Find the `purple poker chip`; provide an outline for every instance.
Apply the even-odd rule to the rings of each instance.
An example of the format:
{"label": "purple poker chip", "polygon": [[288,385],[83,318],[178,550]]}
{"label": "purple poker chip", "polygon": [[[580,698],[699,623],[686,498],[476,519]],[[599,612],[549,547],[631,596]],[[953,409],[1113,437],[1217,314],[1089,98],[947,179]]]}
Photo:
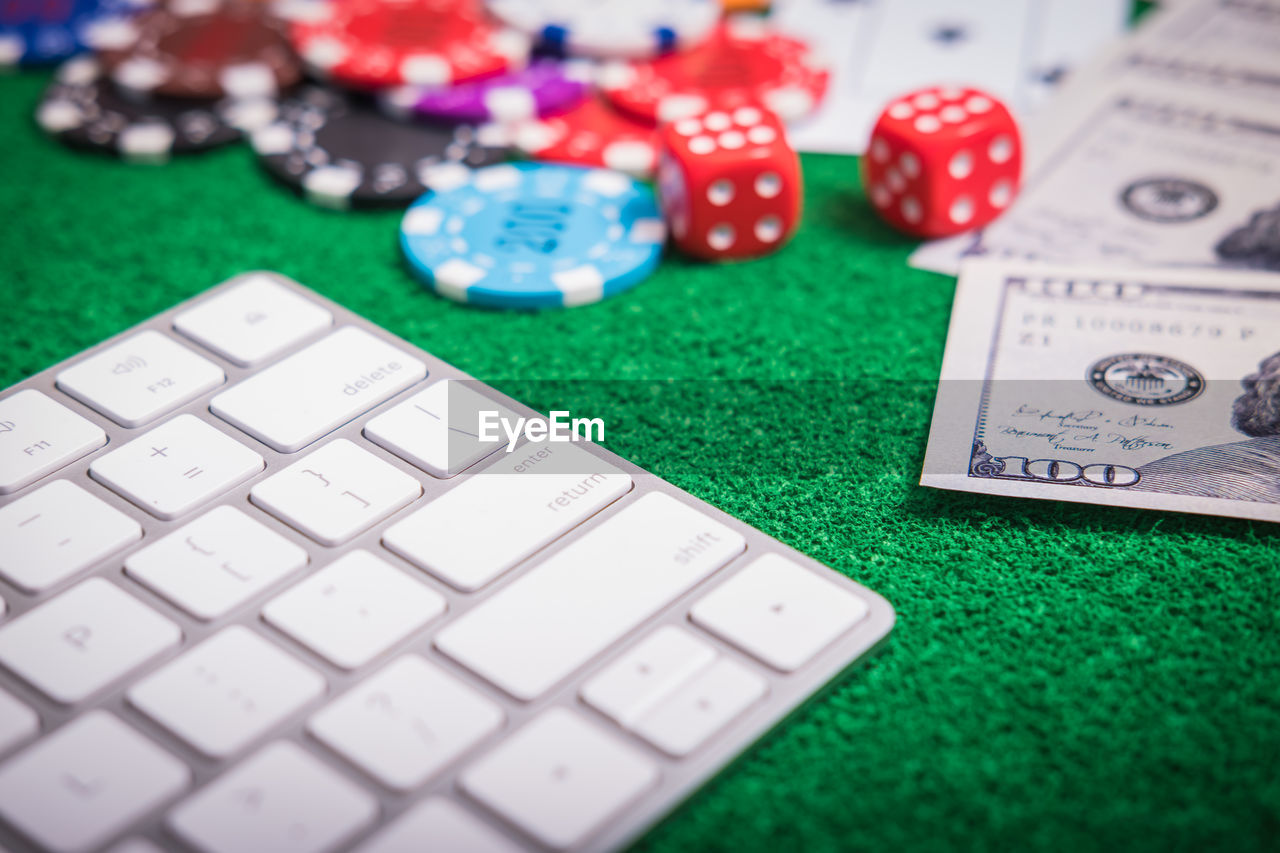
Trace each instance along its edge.
{"label": "purple poker chip", "polygon": [[434,87],[403,87],[389,91],[383,97],[384,107],[397,116],[416,115],[424,118],[462,123],[504,123],[540,117],[569,108],[586,96],[593,73],[593,64],[583,61],[540,60],[522,70],[459,85]]}

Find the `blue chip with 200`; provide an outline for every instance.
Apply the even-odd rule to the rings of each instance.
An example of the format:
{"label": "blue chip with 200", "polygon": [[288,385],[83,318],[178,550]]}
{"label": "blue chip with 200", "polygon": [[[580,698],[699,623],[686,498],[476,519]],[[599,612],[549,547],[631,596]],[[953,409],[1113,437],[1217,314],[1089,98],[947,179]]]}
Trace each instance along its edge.
{"label": "blue chip with 200", "polygon": [[622,173],[609,170],[536,163],[513,163],[443,174],[432,180],[433,190],[410,206],[401,224],[401,245],[412,268],[437,294],[460,302],[498,308],[533,309],[591,304],[635,286],[654,271],[660,258],[667,233],[652,189]]}
{"label": "blue chip with 200", "polygon": [[111,28],[123,19],[135,14],[147,5],[146,0],[33,0],[0,0],[0,67],[19,65],[33,65],[57,62],[93,46],[96,38],[110,39]]}

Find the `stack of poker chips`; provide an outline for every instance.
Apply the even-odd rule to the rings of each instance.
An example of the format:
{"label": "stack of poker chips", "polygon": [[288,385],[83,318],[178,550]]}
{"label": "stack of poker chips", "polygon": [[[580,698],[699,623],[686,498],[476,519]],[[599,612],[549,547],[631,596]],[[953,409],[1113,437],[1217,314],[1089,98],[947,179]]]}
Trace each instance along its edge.
{"label": "stack of poker chips", "polygon": [[250,0],[178,0],[155,6],[111,0],[76,0],[59,18],[26,23],[27,40],[17,61],[27,63],[73,56],[59,68],[35,115],[42,129],[72,146],[109,151],[131,161],[164,162],[173,154],[202,151],[232,142],[273,118],[275,96],[300,82],[303,68],[290,44],[285,22]]}
{"label": "stack of poker chips", "polygon": [[[405,207],[431,193],[475,191],[477,171],[515,158],[619,172],[628,182],[614,185],[648,246],[662,227],[660,214],[649,215],[652,190],[640,181],[652,178],[658,164],[659,123],[726,105],[757,104],[790,121],[814,109],[826,89],[827,75],[800,43],[758,27],[742,38],[723,19],[721,0],[264,0],[73,0],[53,20],[0,22],[0,63],[34,64],[72,57],[59,68],[37,111],[40,127],[67,144],[106,151],[133,161],[154,162],[248,138],[265,171],[311,203],[328,208]],[[437,287],[431,270],[410,256],[410,265],[442,295],[499,306],[528,307],[554,303],[555,298],[529,298],[529,282],[514,286],[509,298],[484,275],[485,288]],[[602,299],[653,268],[655,258],[643,253],[631,270],[605,264],[613,278],[560,295],[559,305]],[[537,180],[533,163],[508,180],[529,188],[576,182],[559,171]],[[401,231],[402,246],[422,246],[421,234]],[[496,199],[484,185],[474,195]]]}

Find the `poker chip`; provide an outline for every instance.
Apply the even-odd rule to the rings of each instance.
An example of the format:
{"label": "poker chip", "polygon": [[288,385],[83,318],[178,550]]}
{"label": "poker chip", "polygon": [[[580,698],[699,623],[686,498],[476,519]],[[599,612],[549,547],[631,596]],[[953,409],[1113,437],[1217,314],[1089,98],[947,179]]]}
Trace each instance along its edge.
{"label": "poker chip", "polygon": [[610,101],[617,107],[645,119],[667,121],[698,115],[710,109],[729,110],[744,106],[767,107],[785,121],[793,121],[813,111],[825,93],[830,73],[815,60],[805,42],[770,31],[762,18],[742,17],[724,21],[704,43],[690,50],[645,62],[611,65],[602,71],[601,87]]}
{"label": "poker chip", "polygon": [[290,47],[284,27],[265,4],[236,0],[170,0],[163,5],[131,19],[117,21],[115,26],[97,28],[92,42],[114,82],[124,89],[171,96],[205,98],[236,97],[268,97],[299,82],[302,66]]}
{"label": "poker chip", "polygon": [[111,28],[132,16],[146,6],[145,0],[63,0],[55,3],[18,0],[0,0],[0,68],[17,65],[32,65],[58,62],[86,49],[94,32],[101,27]]}
{"label": "poker chip", "polygon": [[644,178],[652,175],[656,166],[658,151],[658,132],[655,126],[618,112],[597,98],[591,97],[567,112],[542,119],[517,124],[512,131],[512,143],[526,155],[542,161],[606,167]]}
{"label": "poker chip", "polygon": [[508,149],[498,128],[491,126],[474,127],[462,125],[450,127],[400,123],[386,116],[368,99],[311,86],[280,102],[278,119],[253,133],[251,140],[258,157],[269,171],[317,205],[334,208],[404,206],[427,190],[437,179],[504,160]]}
{"label": "poker chip", "polygon": [[439,186],[408,209],[401,225],[401,245],[411,267],[437,294],[459,302],[498,308],[531,309],[591,304],[633,287],[653,272],[659,261],[667,232],[651,188],[613,170],[530,163],[498,165],[459,175],[450,186]]}
{"label": "poker chip", "polygon": [[445,87],[401,87],[384,94],[386,104],[393,113],[469,123],[510,122],[533,118],[569,108],[585,97],[593,70],[592,64],[580,61],[560,62],[553,60],[541,60],[522,70],[473,82]]}
{"label": "poker chip", "polygon": [[292,22],[291,37],[296,50],[315,73],[355,88],[373,89],[404,85],[437,86],[459,83],[499,74],[526,64],[530,47],[528,38],[515,30],[494,25],[467,0],[336,0],[319,7],[318,13]]}
{"label": "poker chip", "polygon": [[640,58],[653,56],[694,45],[710,31],[720,14],[719,0],[488,0],[488,9],[501,20],[536,39],[541,47],[561,55],[580,55],[611,58]]}
{"label": "poker chip", "polygon": [[115,89],[92,57],[84,56],[64,62],[42,99],[36,113],[37,124],[52,136],[73,147],[106,151],[133,162],[165,163],[171,154],[202,151],[236,141],[246,131],[269,122],[274,115],[274,103],[269,100],[250,101],[226,100],[215,102],[191,99],[129,97]]}

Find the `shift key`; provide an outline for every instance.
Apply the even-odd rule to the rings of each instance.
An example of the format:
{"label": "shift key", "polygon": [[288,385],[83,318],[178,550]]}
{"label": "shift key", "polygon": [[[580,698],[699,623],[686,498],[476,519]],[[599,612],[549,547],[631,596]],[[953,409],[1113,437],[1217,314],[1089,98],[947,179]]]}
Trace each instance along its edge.
{"label": "shift key", "polygon": [[209,410],[280,452],[293,453],[423,379],[428,374],[424,362],[357,327],[344,327],[276,364],[269,367],[212,398]]}

